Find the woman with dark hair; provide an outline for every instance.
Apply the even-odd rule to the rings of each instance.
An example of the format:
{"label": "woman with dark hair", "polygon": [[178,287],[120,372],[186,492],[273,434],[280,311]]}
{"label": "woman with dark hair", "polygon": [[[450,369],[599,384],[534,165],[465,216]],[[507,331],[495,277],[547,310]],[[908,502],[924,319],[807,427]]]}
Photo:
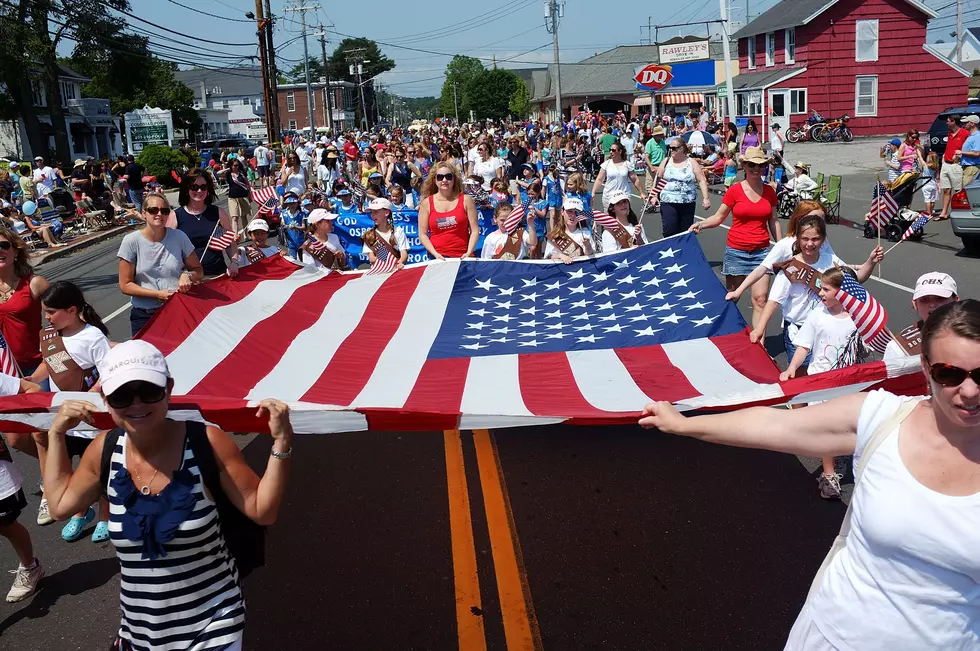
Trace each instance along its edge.
{"label": "woman with dark hair", "polygon": [[739,140],[739,152],[741,156],[744,156],[749,148],[757,148],[761,147],[761,141],[757,126],[753,119],[749,119],[743,132]]}
{"label": "woman with dark hair", "polygon": [[727,123],[726,147],[726,151],[734,151],[738,149],[739,135],[738,128],[733,120]]}
{"label": "woman with dark hair", "polygon": [[657,172],[657,178],[665,179],[666,183],[659,196],[661,209],[663,238],[669,237],[687,230],[693,225],[696,207],[697,189],[701,191],[703,210],[709,210],[711,206],[709,197],[707,180],[699,163],[690,156],[690,150],[686,142],[681,138],[673,138],[668,146],[669,154],[661,163]]}
{"label": "woman with dark hair", "polygon": [[432,166],[422,188],[422,202],[419,208],[418,221],[419,240],[433,259],[460,258],[472,257],[479,239],[479,224],[476,206],[472,197],[463,193],[462,180],[457,169],[449,163],[442,162]]}
{"label": "woman with dark hair", "polygon": [[604,208],[608,209],[608,197],[614,194],[622,192],[629,193],[631,184],[635,187],[641,200],[646,202],[646,194],[638,177],[635,172],[632,164],[628,161],[626,151],[621,143],[614,141],[610,147],[610,157],[601,164],[600,170],[594,181],[592,189],[592,196],[596,197],[602,187],[602,201]]}
{"label": "woman with dark hair", "polygon": [[284,187],[286,193],[292,192],[299,196],[305,194],[309,180],[305,167],[301,163],[298,156],[294,151],[286,155],[283,167],[280,174],[280,182]]}
{"label": "woman with dark hair", "polygon": [[185,233],[193,245],[195,254],[203,269],[205,276],[217,276],[227,272],[232,277],[237,275],[238,269],[232,258],[237,252],[237,246],[234,242],[221,252],[210,250],[209,245],[213,238],[221,235],[218,231],[218,225],[225,232],[232,228],[229,216],[225,210],[216,205],[217,197],[213,183],[210,177],[196,168],[188,171],[182,178],[178,198],[180,206],[174,212],[176,217],[167,225],[175,224],[177,229]]}
{"label": "woman with dark hair", "polygon": [[228,212],[233,230],[241,236],[251,217],[251,185],[248,179],[242,160],[236,157],[229,161],[226,177],[228,182]]}
{"label": "woman with dark hair", "polygon": [[907,398],[880,390],[856,393],[799,409],[756,407],[722,414],[684,417],[667,401],[648,404],[639,425],[712,443],[813,457],[854,455],[855,489],[840,534],[814,580],[784,648],[788,651],[847,649],[887,649],[897,651],[976,648],[980,591],[976,590],[980,541],[980,318],[980,301],[968,300],[943,305],[931,314],[922,328],[921,370],[928,388],[928,397]]}
{"label": "woman with dark hair", "polygon": [[620,191],[608,195],[608,212],[618,223],[618,228],[609,228],[594,221],[591,225],[593,232],[601,231],[601,252],[606,253],[634,247],[646,243],[642,227],[630,204],[630,195]]}
{"label": "woman with dark hair", "polygon": [[367,186],[371,175],[375,173],[379,173],[380,168],[374,148],[368,147],[364,152],[359,164],[359,171],[358,175],[363,186]]}

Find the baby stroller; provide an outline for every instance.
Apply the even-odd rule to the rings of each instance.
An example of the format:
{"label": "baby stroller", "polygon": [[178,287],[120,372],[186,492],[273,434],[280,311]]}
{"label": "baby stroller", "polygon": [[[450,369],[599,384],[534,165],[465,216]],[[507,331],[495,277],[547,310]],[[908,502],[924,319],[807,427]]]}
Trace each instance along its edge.
{"label": "baby stroller", "polygon": [[[881,235],[891,241],[897,242],[921,214],[909,208],[915,194],[931,180],[926,177],[922,177],[919,172],[904,172],[890,185],[889,192],[899,208],[894,217],[888,224],[881,229]],[[864,236],[869,239],[878,237],[878,229],[870,219],[866,219],[864,226]],[[920,230],[910,235],[909,239],[915,241],[921,240],[924,232]]]}

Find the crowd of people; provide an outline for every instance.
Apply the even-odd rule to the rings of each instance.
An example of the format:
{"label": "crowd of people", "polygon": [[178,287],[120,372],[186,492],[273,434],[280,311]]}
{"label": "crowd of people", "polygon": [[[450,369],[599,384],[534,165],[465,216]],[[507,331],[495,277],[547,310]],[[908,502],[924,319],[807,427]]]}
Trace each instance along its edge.
{"label": "crowd of people", "polygon": [[[835,294],[848,282],[865,282],[884,255],[878,246],[859,265],[847,265],[831,249],[823,204],[800,198],[783,230],[774,180],[767,173],[783,163],[762,150],[756,128],[726,129],[723,160],[743,169],[743,180],[732,179],[716,212],[695,224],[696,207],[709,211],[708,172],[681,134],[717,126],[704,110],[675,121],[582,113],[566,124],[514,123],[447,126],[295,139],[278,152],[261,143],[251,157],[229,151],[181,175],[176,208],[164,193],[129,184],[128,192],[145,225],[123,237],[118,251],[120,291],[132,299],[131,330],[136,337],[170,296],[282,252],[296,262],[328,270],[349,268],[348,249],[333,230],[340,215],[366,212],[373,223],[357,246],[370,263],[395,272],[408,263],[408,238],[392,217],[400,211],[417,211],[419,241],[432,261],[478,256],[481,209],[492,210],[497,230],[485,236],[479,255],[486,259],[544,258],[568,265],[579,257],[638,246],[651,241],[631,203],[632,194],[661,211],[664,237],[715,228],[730,220],[722,269],[729,300],[752,294],[751,342],[759,342],[779,308],[788,363],[781,380],[840,369],[868,358],[869,351]],[[97,433],[90,402],[66,400],[48,432],[5,435],[10,446],[38,458],[44,482],[37,523],[67,520],[60,535],[72,542],[94,521],[93,542],[112,541],[122,565],[121,617],[115,649],[149,649],[165,638],[172,648],[240,650],[245,613],[240,583],[243,560],[227,542],[234,522],[273,523],[288,482],[292,435],[287,406],[271,399],[257,407],[275,440],[268,468],[261,478],[249,469],[229,435],[215,428],[167,418],[173,382],[164,355],[144,341],[112,342],[99,316],[73,282],[49,282],[32,270],[19,232],[0,224],[0,331],[22,377],[0,375],[0,394],[66,390],[98,392],[117,427]],[[719,443],[805,454],[824,460],[818,488],[825,499],[841,496],[837,458],[855,455],[858,471],[888,478],[895,491],[861,483],[854,500],[897,521],[877,522],[855,507],[851,537],[829,566],[791,633],[791,649],[870,648],[875,635],[909,635],[908,640],[948,640],[965,615],[963,578],[974,572],[972,558],[942,541],[975,538],[978,511],[957,497],[977,494],[980,458],[980,303],[960,300],[954,279],[935,271],[919,278],[912,301],[919,321],[894,332],[885,359],[919,355],[933,395],[913,408],[887,393],[863,394],[794,410],[759,410],[686,418],[664,402],[649,405],[640,424]],[[0,535],[11,543],[20,561],[7,601],[19,601],[35,593],[44,571],[19,517],[27,504],[18,472],[5,448],[0,447]],[[273,187],[280,205],[253,218],[253,191]],[[902,427],[902,446],[867,461],[877,444]],[[902,504],[910,499],[923,509],[921,523],[902,519]],[[136,161],[122,159],[111,173],[143,178]],[[859,616],[841,603],[871,603],[880,618]],[[95,193],[96,175],[79,173],[71,178]],[[906,534],[914,538],[900,557],[890,552]],[[796,190],[805,191],[806,168],[796,165]],[[219,206],[219,187],[227,186],[228,209]],[[220,233],[233,233],[232,240],[213,246]],[[139,580],[149,571],[157,578],[151,586]],[[270,239],[277,225],[282,249]],[[902,410],[905,425],[890,417]]]}

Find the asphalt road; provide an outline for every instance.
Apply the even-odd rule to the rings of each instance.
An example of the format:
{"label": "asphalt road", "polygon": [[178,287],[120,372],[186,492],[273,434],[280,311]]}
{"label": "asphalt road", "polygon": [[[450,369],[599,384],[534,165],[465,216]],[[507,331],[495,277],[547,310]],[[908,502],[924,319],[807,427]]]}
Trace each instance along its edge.
{"label": "asphalt road", "polygon": [[[304,437],[296,442],[292,482],[280,519],[267,536],[267,564],[244,582],[248,606],[246,649],[582,649],[747,650],[781,648],[815,571],[837,532],[845,505],[818,498],[812,461],[777,454],[711,446],[627,427],[552,426],[483,432],[362,433]],[[118,622],[118,566],[108,544],[62,542],[59,524],[41,528],[34,523],[39,469],[34,461],[16,453],[31,505],[20,520],[29,528],[47,572],[43,590],[25,603],[0,606],[0,650],[88,650],[107,648]],[[912,321],[911,289],[917,275],[935,268],[951,272],[967,295],[977,282],[976,261],[942,247],[907,242],[885,259],[882,280],[870,281],[869,288],[899,322]],[[39,267],[48,279],[69,278],[80,284],[118,342],[129,338],[128,312],[116,284],[118,238]],[[830,239],[838,254],[850,263],[863,261],[874,244],[846,226],[831,226]],[[699,236],[708,258],[720,270],[726,231],[719,228]],[[269,441],[260,436],[243,447],[248,461],[260,471],[268,457]],[[776,319],[767,342],[771,353],[784,364]],[[9,548],[0,544],[0,565],[13,568],[16,562]],[[845,197],[844,215],[861,210],[860,200]],[[650,234],[659,234],[659,214],[645,217]],[[949,224],[930,224],[939,239]]]}

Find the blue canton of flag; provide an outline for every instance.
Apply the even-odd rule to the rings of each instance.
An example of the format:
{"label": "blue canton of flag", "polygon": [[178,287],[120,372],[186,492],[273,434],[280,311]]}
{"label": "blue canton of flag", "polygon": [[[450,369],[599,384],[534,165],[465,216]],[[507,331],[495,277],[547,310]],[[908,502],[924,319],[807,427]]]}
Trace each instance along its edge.
{"label": "blue canton of flag", "polygon": [[693,233],[569,265],[494,261],[463,264],[455,281],[441,329],[431,349],[429,359],[651,346],[736,333],[746,326],[734,303],[725,301],[725,291],[704,256]]}

